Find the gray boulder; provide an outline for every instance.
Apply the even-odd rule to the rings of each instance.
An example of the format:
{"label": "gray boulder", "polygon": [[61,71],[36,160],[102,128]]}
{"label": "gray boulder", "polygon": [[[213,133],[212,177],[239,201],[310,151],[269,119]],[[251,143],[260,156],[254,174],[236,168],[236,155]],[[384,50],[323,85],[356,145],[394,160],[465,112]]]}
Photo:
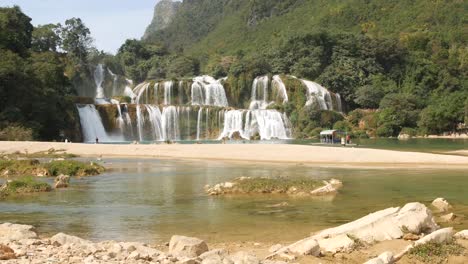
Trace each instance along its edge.
{"label": "gray boulder", "polygon": [[171,238],[169,245],[169,253],[170,253],[176,256],[183,257],[192,258],[197,257],[204,253],[208,251],[208,246],[204,241],[197,238],[181,236],[176,235]]}

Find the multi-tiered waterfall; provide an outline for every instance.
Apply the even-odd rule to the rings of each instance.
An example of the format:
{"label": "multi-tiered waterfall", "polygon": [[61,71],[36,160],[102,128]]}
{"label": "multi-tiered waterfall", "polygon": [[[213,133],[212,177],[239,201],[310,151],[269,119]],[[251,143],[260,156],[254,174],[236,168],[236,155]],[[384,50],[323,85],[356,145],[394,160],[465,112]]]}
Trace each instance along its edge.
{"label": "multi-tiered waterfall", "polygon": [[[250,100],[248,109],[236,109],[230,106],[225,87],[227,78],[216,79],[209,76],[199,76],[191,79],[163,81],[149,81],[138,84],[132,90],[133,82],[125,79],[119,82],[119,77],[103,65],[98,65],[95,72],[96,96],[94,105],[77,104],[85,142],[94,142],[97,137],[100,142],[125,141],[138,141],[142,142],[186,140],[202,140],[232,138],[271,140],[269,139],[288,139],[292,137],[292,130],[291,123],[286,113],[275,110],[273,106],[283,105],[289,102],[288,89],[280,75],[258,77],[253,81]],[[318,84],[305,80],[300,80],[304,87],[303,92],[307,99],[306,106],[313,106],[319,109],[341,111],[341,100],[338,94],[333,94]],[[110,99],[103,99],[117,96],[127,98],[126,102]],[[285,78],[295,79],[290,75]],[[105,88],[102,83],[108,83]]]}

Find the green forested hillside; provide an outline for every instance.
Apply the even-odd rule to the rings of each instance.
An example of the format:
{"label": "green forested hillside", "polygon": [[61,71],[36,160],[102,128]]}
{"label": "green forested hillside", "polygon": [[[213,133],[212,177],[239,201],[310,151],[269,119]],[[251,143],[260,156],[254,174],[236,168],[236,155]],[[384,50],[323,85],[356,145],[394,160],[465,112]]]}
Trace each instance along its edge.
{"label": "green forested hillside", "polygon": [[[458,0],[437,1],[417,0],[413,1],[357,0],[342,1],[334,0],[235,0],[195,0],[184,1],[169,26],[146,39],[141,46],[163,46],[167,52],[190,63],[188,75],[198,71],[219,76],[229,75],[228,93],[234,91],[248,100],[248,91],[254,77],[263,74],[289,74],[317,81],[345,98],[351,117],[338,125],[351,129],[363,129],[372,135],[385,136],[397,135],[403,129],[409,133],[438,133],[457,130],[463,122],[468,101],[467,75],[468,71],[467,22],[468,3]],[[131,69],[142,63],[154,74],[146,75],[147,78],[167,78],[160,66],[146,61],[127,66]],[[290,110],[297,127],[301,128],[299,119],[308,119],[305,109]],[[304,124],[307,134],[317,123]],[[362,111],[358,109],[376,109],[380,111]],[[177,72],[184,75],[184,70]]]}

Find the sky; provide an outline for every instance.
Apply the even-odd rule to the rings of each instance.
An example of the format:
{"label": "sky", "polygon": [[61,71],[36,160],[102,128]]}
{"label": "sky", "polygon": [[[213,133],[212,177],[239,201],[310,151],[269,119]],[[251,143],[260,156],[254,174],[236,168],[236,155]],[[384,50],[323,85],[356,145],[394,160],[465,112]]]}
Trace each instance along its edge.
{"label": "sky", "polygon": [[126,39],[132,38],[141,39],[146,28],[151,22],[153,15],[154,7],[158,0],[0,0],[0,7],[18,5],[26,15],[32,18],[32,23],[34,26],[52,23],[63,23],[66,19],[74,17],[80,18],[91,31],[92,36],[94,40],[94,44],[98,49],[115,54],[119,47],[123,44]]}

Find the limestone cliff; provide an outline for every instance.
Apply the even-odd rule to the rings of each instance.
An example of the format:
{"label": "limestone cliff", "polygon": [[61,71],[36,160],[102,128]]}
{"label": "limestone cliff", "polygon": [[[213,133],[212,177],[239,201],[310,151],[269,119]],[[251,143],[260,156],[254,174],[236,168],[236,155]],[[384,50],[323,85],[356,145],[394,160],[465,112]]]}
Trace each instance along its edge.
{"label": "limestone cliff", "polygon": [[147,28],[143,37],[143,39],[147,39],[149,36],[158,31],[166,28],[170,23],[177,12],[181,3],[176,1],[168,0],[160,0],[156,5],[154,11],[154,15],[151,24]]}

